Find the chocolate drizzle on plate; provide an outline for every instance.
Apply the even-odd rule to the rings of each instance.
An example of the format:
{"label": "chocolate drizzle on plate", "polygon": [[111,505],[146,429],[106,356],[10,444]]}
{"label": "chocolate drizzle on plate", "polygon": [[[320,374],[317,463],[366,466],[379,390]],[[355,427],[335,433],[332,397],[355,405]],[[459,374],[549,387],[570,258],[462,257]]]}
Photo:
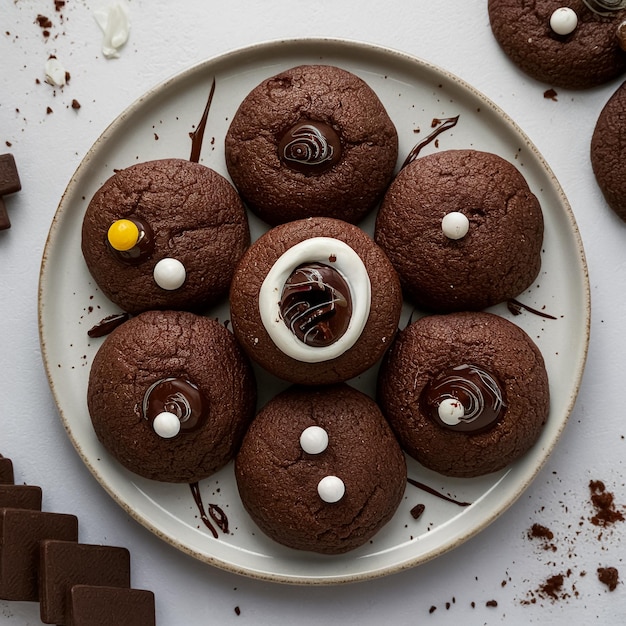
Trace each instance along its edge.
{"label": "chocolate drizzle on plate", "polygon": [[192,162],[199,162],[202,146],[204,134],[206,128],[209,112],[214,95],[216,83],[215,79],[213,79],[211,89],[199,124],[194,131],[189,134],[192,142],[191,153],[189,159]]}
{"label": "chocolate drizzle on plate", "polygon": [[213,521],[224,534],[229,534],[229,528],[227,515],[218,505],[209,503],[208,508],[208,516],[202,499],[198,482],[194,482],[189,484],[192,494],[200,515],[201,519],[205,525],[211,532],[214,538],[218,538],[218,534],[213,523]]}
{"label": "chocolate drizzle on plate", "polygon": [[459,119],[458,115],[455,117],[440,119],[433,119],[433,126],[437,126],[426,138],[414,146],[406,158],[401,168],[402,169],[417,158],[423,147],[435,140],[438,135],[447,130],[455,126]]}
{"label": "chocolate drizzle on plate", "polygon": [[352,304],[349,286],[341,274],[329,265],[313,262],[298,266],[291,274],[286,281],[281,294],[280,309],[281,316],[294,335],[305,344],[317,347],[330,345],[339,339],[347,330],[352,313]]}
{"label": "chocolate drizzle on plate", "polygon": [[533,308],[518,301],[514,299],[509,299],[507,302],[507,309],[514,315],[520,315],[523,309],[531,313],[546,319],[557,319],[555,316],[548,314]]}
{"label": "chocolate drizzle on plate", "polygon": [[447,502],[449,502],[461,507],[466,507],[471,505],[471,502],[464,502],[456,500],[443,494],[429,486],[414,479],[407,477],[407,482],[412,485],[423,491],[439,498]]}
{"label": "chocolate drizzle on plate", "polygon": [[89,329],[87,334],[91,338],[99,338],[109,334],[116,328],[132,317],[127,313],[123,312],[121,313],[113,314],[104,318],[98,323]]}

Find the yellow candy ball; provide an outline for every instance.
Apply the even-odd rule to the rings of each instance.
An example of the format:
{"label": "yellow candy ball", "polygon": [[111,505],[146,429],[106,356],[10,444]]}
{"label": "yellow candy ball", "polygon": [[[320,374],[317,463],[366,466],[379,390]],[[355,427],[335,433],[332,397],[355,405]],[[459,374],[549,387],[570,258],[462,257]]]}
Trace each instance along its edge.
{"label": "yellow candy ball", "polygon": [[127,251],[131,249],[137,244],[139,237],[139,230],[137,226],[133,221],[126,219],[118,219],[110,227],[107,234],[108,240],[110,244],[115,250],[122,251]]}

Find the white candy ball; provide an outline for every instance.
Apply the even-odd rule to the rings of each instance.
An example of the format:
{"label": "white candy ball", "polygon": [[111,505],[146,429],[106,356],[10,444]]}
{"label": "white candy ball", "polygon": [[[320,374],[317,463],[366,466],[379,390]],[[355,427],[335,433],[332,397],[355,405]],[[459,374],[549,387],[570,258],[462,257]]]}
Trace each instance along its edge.
{"label": "white candy ball", "polygon": [[327,448],[329,439],[326,431],[322,428],[318,426],[310,426],[303,431],[300,437],[300,444],[305,453],[312,454],[319,454]]}
{"label": "white candy ball", "polygon": [[469,220],[462,212],[450,212],[443,217],[442,222],[442,230],[445,236],[450,239],[457,240],[463,238],[469,232]]}
{"label": "white candy ball", "polygon": [[175,290],[180,288],[186,280],[186,271],[184,266],[179,260],[172,258],[163,258],[154,267],[153,275],[154,279],[158,286],[165,290]]}
{"label": "white candy ball", "polygon": [[153,422],[153,428],[157,435],[165,439],[174,438],[180,431],[181,426],[179,418],[173,413],[165,411],[156,416]]}
{"label": "white candy ball", "polygon": [[317,489],[320,497],[324,502],[331,503],[335,503],[342,499],[345,493],[345,486],[342,480],[335,476],[330,475],[325,477],[319,481]]}
{"label": "white candy ball", "polygon": [[574,10],[568,7],[560,7],[553,12],[550,19],[550,26],[555,33],[559,35],[567,35],[572,33],[576,28],[578,24],[578,17]]}
{"label": "white candy ball", "polygon": [[454,398],[446,398],[438,405],[438,415],[442,422],[450,426],[458,425],[465,413],[464,407],[461,402]]}

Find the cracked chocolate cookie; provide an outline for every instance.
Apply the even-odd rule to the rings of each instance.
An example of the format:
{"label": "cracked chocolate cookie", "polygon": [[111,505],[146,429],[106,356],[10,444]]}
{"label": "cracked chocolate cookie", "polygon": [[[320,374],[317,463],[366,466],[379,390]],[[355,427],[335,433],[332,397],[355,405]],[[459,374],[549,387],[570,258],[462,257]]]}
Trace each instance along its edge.
{"label": "cracked chocolate cookie", "polygon": [[89,270],[103,293],[124,311],[131,313],[152,309],[186,309],[195,310],[214,304],[227,294],[234,268],[251,241],[246,210],[234,187],[220,174],[200,164],[180,159],[166,159],[140,163],[118,171],[102,185],[90,201],[84,217],[82,229],[82,251]]}
{"label": "cracked chocolate cookie", "polygon": [[363,80],[352,73],[337,67],[325,65],[303,65],[285,71],[264,81],[250,92],[238,108],[225,138],[225,155],[229,174],[250,209],[262,219],[272,225],[314,216],[332,217],[355,223],[376,206],[390,181],[397,161],[398,142],[396,129],[379,98]]}
{"label": "cracked chocolate cookie", "polygon": [[533,2],[525,2],[521,0],[488,0],[488,10],[492,31],[501,48],[520,69],[537,80],[555,86],[571,89],[584,89],[594,87],[607,82],[626,72],[626,25],[626,10],[610,10],[617,3],[598,0],[537,0]]}
{"label": "cracked chocolate cookie", "polygon": [[256,401],[256,385],[251,367],[232,334],[217,321],[184,311],[149,311],[132,318],[108,335],[97,352],[90,371],[87,395],[88,409],[96,435],[108,452],[128,469],[144,477],[165,482],[196,482],[214,473],[235,456],[244,433],[254,414]]}
{"label": "cracked chocolate cookie", "polygon": [[473,477],[501,470],[528,451],[538,439],[549,412],[549,384],[543,358],[537,346],[521,328],[504,318],[485,312],[462,312],[420,318],[400,332],[386,356],[379,372],[377,398],[382,410],[406,452],[425,466],[444,475],[456,477]]}
{"label": "cracked chocolate cookie", "polygon": [[265,405],[249,428],[235,462],[235,474],[243,505],[260,529],[274,540],[292,548],[328,554],[340,554],[356,548],[368,541],[388,522],[400,503],[406,484],[406,462],[397,441],[375,402],[370,397],[344,384],[316,389],[293,387],[281,393]]}
{"label": "cracked chocolate cookie", "polygon": [[416,159],[402,169],[386,193],[376,220],[375,240],[386,253],[399,275],[406,298],[419,307],[432,312],[445,312],[483,309],[516,296],[528,288],[540,271],[543,234],[543,215],[538,201],[520,172],[510,163],[497,155],[473,150],[447,150]]}

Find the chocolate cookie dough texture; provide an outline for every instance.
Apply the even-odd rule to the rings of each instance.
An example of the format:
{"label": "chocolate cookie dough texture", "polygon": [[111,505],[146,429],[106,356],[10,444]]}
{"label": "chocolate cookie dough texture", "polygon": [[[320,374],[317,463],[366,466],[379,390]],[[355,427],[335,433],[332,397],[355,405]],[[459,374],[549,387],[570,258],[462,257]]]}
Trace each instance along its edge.
{"label": "chocolate cookie dough texture", "polygon": [[379,373],[377,400],[405,452],[428,468],[451,477],[475,477],[500,470],[519,458],[535,444],[548,417],[549,407],[549,385],[543,358],[537,346],[521,328],[505,319],[487,312],[461,312],[420,318],[400,332],[384,360]]}
{"label": "chocolate cookie dough texture", "polygon": [[396,333],[402,305],[402,294],[397,274],[384,253],[364,231],[348,223],[330,218],[309,218],[288,223],[273,228],[252,244],[237,267],[231,287],[231,319],[235,335],[251,359],[276,376],[291,382],[307,385],[331,384],[353,378],[373,365],[381,358]]}
{"label": "chocolate cookie dough texture", "polygon": [[256,417],[247,433],[235,463],[235,474],[243,505],[260,529],[274,540],[291,548],[328,554],[341,554],[363,545],[389,521],[402,499],[406,483],[406,462],[397,442],[375,401],[344,383],[336,386],[317,388],[292,387],[269,401]]}
{"label": "chocolate cookie dough texture", "polygon": [[39,602],[42,623],[69,626],[109,626],[122,623],[131,626],[155,626],[155,601],[152,591],[131,588],[130,553],[126,548],[112,546],[78,543],[78,518],[73,515],[42,511],[42,491],[40,487],[14,484],[12,462],[0,456],[0,466],[11,473],[0,472],[0,600]]}
{"label": "chocolate cookie dough texture", "polygon": [[533,2],[518,0],[488,0],[488,10],[492,31],[501,48],[520,69],[537,80],[554,86],[572,89],[584,89],[594,87],[607,82],[626,72],[626,12],[622,2],[614,0],[537,0]]}
{"label": "chocolate cookie dough texture", "polygon": [[626,83],[624,83],[615,92],[606,103],[598,118],[591,141],[591,162],[597,182],[608,204],[621,219],[626,221]]}
{"label": "chocolate cookie dough texture", "polygon": [[97,436],[109,453],[128,469],[147,478],[168,482],[196,482],[214,473],[234,457],[246,429],[254,414],[256,399],[256,385],[250,365],[230,331],[214,320],[183,311],[149,311],[132,318],[117,328],[105,339],[94,358],[90,373],[87,396],[89,413]]}
{"label": "chocolate cookie dough texture", "polygon": [[543,234],[543,217],[540,205],[520,172],[509,162],[494,154],[472,150],[447,150],[416,159],[402,169],[391,185],[384,198],[376,220],[375,240],[385,252],[399,275],[405,297],[418,307],[431,312],[445,312],[483,309],[517,296],[532,284],[540,271]]}
{"label": "chocolate cookie dough texture", "polygon": [[123,310],[132,314],[151,309],[198,309],[214,304],[227,294],[235,266],[249,244],[250,236],[246,211],[236,191],[226,179],[214,171],[200,164],[180,159],[165,159],[137,164],[117,172],[102,185],[88,204],[82,227],[82,251],[89,270],[102,292]]}
{"label": "chocolate cookie dough texture", "polygon": [[249,93],[238,108],[225,138],[225,155],[229,174],[250,209],[262,219],[271,225],[314,216],[328,216],[354,223],[358,221],[377,205],[393,174],[398,154],[398,142],[396,129],[379,98],[363,80],[348,71],[333,66],[319,65],[304,65],[289,69],[264,81]]}

